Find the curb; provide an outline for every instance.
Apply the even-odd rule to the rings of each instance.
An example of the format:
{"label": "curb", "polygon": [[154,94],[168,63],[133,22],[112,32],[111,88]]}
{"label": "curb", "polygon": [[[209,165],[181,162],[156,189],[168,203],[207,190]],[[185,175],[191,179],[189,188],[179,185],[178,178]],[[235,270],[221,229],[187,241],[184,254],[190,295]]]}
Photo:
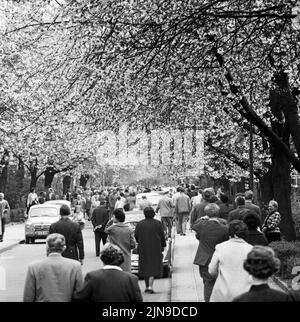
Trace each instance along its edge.
{"label": "curb", "polygon": [[24,244],[25,242],[25,240],[20,240],[20,241],[5,247],[0,249],[0,254],[12,249],[13,248],[21,244]]}
{"label": "curb", "polygon": [[289,292],[290,290],[286,284],[277,277],[276,276],[272,276],[272,279],[276,285],[280,287],[284,292]]}

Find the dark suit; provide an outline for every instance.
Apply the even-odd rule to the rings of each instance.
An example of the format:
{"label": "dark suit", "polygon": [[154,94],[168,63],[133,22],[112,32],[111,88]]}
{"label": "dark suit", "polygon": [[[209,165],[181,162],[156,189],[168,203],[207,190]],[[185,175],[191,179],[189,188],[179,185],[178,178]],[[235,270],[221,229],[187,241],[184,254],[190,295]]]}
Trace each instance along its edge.
{"label": "dark suit", "polygon": [[217,219],[198,219],[192,227],[192,228],[196,233],[196,237],[199,241],[199,244],[194,261],[194,264],[199,266],[200,275],[203,280],[204,288],[204,298],[207,303],[210,298],[212,291],[216,278],[211,276],[208,272],[208,266],[211,260],[213,254],[215,250],[216,245],[225,241],[228,240],[228,228]]}
{"label": "dark suit", "polygon": [[286,293],[273,289],[268,286],[268,284],[262,284],[260,285],[252,285],[249,291],[237,297],[232,301],[235,302],[285,302],[289,301],[289,297]]}
{"label": "dark suit", "polygon": [[250,212],[251,211],[244,206],[238,206],[237,208],[229,212],[228,217],[228,222],[232,221],[233,220],[243,220],[246,214]]}
{"label": "dark suit", "polygon": [[84,258],[84,248],[82,232],[79,224],[73,222],[68,218],[61,218],[60,220],[50,225],[49,234],[58,233],[64,236],[66,241],[66,250],[62,254],[63,257],[66,257],[71,259],[80,260]]}
{"label": "dark suit", "polygon": [[246,200],[245,203],[245,208],[251,210],[251,212],[253,212],[259,216],[260,220],[262,219],[260,207],[254,204],[249,200]]}
{"label": "dark suit", "polygon": [[252,245],[258,245],[267,246],[268,244],[268,242],[264,234],[265,233],[260,232],[256,230],[248,230],[247,236],[244,238],[246,242]]}
{"label": "dark suit", "polygon": [[102,239],[103,246],[106,242],[107,238],[107,233],[103,230],[105,230],[105,227],[108,222],[109,218],[109,210],[107,209],[103,206],[100,206],[95,208],[93,212],[91,217],[91,221],[93,225],[94,228],[99,225],[103,226],[101,228],[97,228],[94,232],[95,236],[95,240],[96,256],[99,256],[100,252],[100,243]]}
{"label": "dark suit", "polygon": [[138,278],[133,274],[115,269],[102,269],[90,272],[86,275],[83,289],[81,291],[77,292],[73,299],[76,301],[101,302],[141,302],[143,301],[140,289],[138,283]]}

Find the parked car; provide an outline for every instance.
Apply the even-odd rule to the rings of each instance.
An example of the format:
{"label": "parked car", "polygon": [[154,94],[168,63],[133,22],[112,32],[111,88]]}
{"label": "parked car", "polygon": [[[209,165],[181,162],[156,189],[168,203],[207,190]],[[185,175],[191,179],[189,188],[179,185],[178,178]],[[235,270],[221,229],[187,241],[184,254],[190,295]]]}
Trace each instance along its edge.
{"label": "parked car", "polygon": [[29,211],[27,219],[25,223],[25,244],[34,243],[36,239],[45,239],[49,233],[49,229],[51,224],[59,220],[60,218],[60,207],[62,206],[54,203],[46,203],[32,206]]}
{"label": "parked car", "polygon": [[[163,278],[170,277],[171,273],[171,254],[172,240],[170,239],[166,241],[167,245],[163,253]],[[139,210],[135,210],[128,213],[126,213],[125,222],[127,224],[134,230],[135,230],[137,223],[145,218],[143,212]],[[132,250],[131,255],[131,272],[136,275],[138,276],[139,274],[139,257],[138,253],[137,248],[136,248]],[[160,218],[157,214],[154,218],[160,220]]]}

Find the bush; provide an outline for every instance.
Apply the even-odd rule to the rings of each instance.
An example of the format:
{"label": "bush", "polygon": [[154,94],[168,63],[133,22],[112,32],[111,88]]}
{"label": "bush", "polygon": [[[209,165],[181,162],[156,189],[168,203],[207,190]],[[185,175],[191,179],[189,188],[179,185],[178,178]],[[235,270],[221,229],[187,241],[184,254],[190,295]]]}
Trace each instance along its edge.
{"label": "bush", "polygon": [[280,259],[281,263],[280,270],[278,274],[280,278],[285,279],[289,279],[293,278],[292,271],[293,266],[297,266],[297,263],[300,264],[300,242],[295,242],[279,241],[277,242],[273,242],[268,245],[272,248],[273,248],[278,258]]}
{"label": "bush", "polygon": [[16,209],[13,209],[10,211],[10,215],[8,219],[7,218],[7,223],[12,222],[21,222],[25,221],[25,217],[24,217],[26,210],[25,208],[20,208]]}

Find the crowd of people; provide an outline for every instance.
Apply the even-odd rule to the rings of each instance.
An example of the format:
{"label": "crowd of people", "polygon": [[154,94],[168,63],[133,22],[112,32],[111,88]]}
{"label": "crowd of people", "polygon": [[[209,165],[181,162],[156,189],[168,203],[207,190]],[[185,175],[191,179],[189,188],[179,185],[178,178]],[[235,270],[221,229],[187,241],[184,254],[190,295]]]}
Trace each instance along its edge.
{"label": "crowd of people", "polygon": [[[104,264],[103,268],[89,273],[83,278],[80,266],[84,259],[84,246],[82,232],[78,224],[70,220],[71,209],[66,205],[61,206],[60,213],[61,219],[50,226],[49,234],[46,241],[48,258],[29,266],[24,291],[24,301],[121,301],[130,302],[143,300],[137,277],[131,274],[131,251],[137,247],[139,256],[139,276],[145,280],[145,293],[155,294],[153,286],[155,278],[162,276],[162,253],[174,227],[179,236],[186,236],[188,227],[194,232],[199,244],[193,263],[199,267],[199,273],[204,285],[204,298],[205,302],[254,301],[289,301],[297,297],[271,289],[268,285],[268,280],[279,268],[279,261],[268,243],[281,240],[280,224],[281,218],[276,200],[269,201],[268,212],[263,220],[261,208],[253,202],[253,192],[238,193],[235,197],[234,203],[230,203],[228,196],[220,190],[216,194],[213,188],[197,189],[193,185],[171,188],[163,193],[155,210],[145,194],[139,205],[145,218],[139,222],[134,229],[125,224],[126,212],[136,207],[136,194],[146,191],[142,189],[108,188],[92,191],[88,189],[82,191],[78,188],[74,193],[67,192],[64,199],[69,200],[77,213],[81,211],[92,224],[95,238],[95,255],[101,259]],[[30,192],[27,205],[29,209],[35,202],[42,203],[35,195],[35,191]],[[55,194],[50,188],[44,200],[51,200]],[[3,201],[4,197],[0,193],[0,210],[8,207]],[[156,213],[160,214],[161,221],[154,218]],[[58,278],[62,281],[53,281]]]}

